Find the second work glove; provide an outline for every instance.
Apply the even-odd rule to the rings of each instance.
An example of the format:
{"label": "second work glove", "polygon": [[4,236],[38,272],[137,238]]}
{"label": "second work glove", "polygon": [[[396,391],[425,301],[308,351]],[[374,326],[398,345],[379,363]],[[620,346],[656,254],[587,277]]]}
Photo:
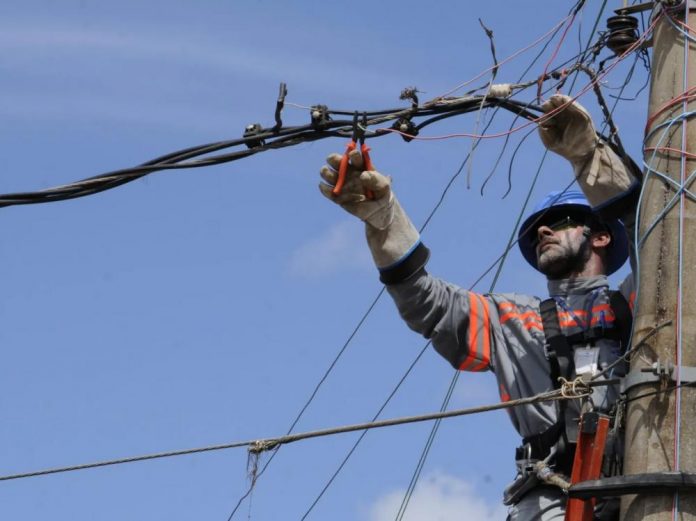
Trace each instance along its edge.
{"label": "second work glove", "polygon": [[367,239],[375,264],[380,270],[392,267],[405,257],[420,241],[419,234],[401,207],[391,189],[391,178],[376,171],[363,171],[362,155],[359,150],[353,150],[348,157],[350,162],[343,187],[340,194],[334,195],[333,190],[342,156],[338,154],[331,154],[327,159],[327,164],[321,168],[320,174],[324,182],[319,185],[320,190],[325,197],[365,222]]}
{"label": "second work glove", "polygon": [[561,94],[555,94],[542,105],[543,110],[551,115],[539,123],[539,135],[546,148],[562,156],[571,163],[578,183],[593,208],[601,208],[621,198],[635,187],[638,181],[632,174],[630,169],[612,148],[597,136],[592,120],[588,112],[569,97]]}

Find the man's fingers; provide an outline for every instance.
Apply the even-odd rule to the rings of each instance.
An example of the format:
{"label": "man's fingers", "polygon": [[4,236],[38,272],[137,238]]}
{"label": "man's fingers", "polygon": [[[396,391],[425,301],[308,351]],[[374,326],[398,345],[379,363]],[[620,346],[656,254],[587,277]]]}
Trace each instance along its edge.
{"label": "man's fingers", "polygon": [[322,194],[333,202],[342,205],[354,203],[359,203],[367,200],[365,195],[349,192],[343,192],[338,195],[334,195],[333,192],[334,187],[325,183],[320,183],[319,188]]}
{"label": "man's fingers", "polygon": [[338,176],[337,172],[328,165],[324,165],[320,170],[320,175],[322,179],[331,185],[335,185]]}
{"label": "man's fingers", "polygon": [[354,149],[349,153],[349,157],[350,163],[355,169],[362,170],[364,164],[362,154],[360,150]]}
{"label": "man's fingers", "polygon": [[333,187],[333,186],[325,184],[326,183],[321,183],[318,185],[321,193],[327,198],[333,201],[334,197],[332,193]]}
{"label": "man's fingers", "polygon": [[572,118],[576,120],[579,118],[583,118],[589,121],[591,118],[587,110],[569,96],[561,94],[555,94],[542,104],[541,107],[545,113],[556,111],[547,122],[543,122],[542,125],[549,126],[557,124],[562,120],[567,121]]}
{"label": "man's fingers", "polygon": [[376,171],[365,171],[361,173],[360,178],[361,183],[364,189],[373,191],[376,195],[380,195],[389,189],[391,182],[390,178],[381,174]]}
{"label": "man's fingers", "polygon": [[342,156],[341,154],[335,153],[331,153],[327,158],[327,162],[330,167],[337,171],[339,168]]}

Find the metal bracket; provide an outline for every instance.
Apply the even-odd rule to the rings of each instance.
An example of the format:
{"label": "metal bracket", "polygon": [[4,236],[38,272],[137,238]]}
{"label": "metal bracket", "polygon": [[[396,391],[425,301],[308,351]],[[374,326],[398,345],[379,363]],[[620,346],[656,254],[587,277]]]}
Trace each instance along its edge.
{"label": "metal bracket", "polygon": [[568,496],[572,498],[585,499],[604,497],[612,497],[633,494],[662,494],[685,490],[692,492],[696,489],[696,474],[681,472],[657,472],[650,473],[610,477],[580,482],[572,485],[568,490]]}
{"label": "metal bracket", "polygon": [[[661,0],[661,2],[665,8],[677,15],[683,12],[684,7],[688,7],[689,10],[693,10],[696,9],[696,0]],[[688,6],[684,6],[685,2],[688,2]]]}
{"label": "metal bracket", "polygon": [[[621,393],[625,393],[637,386],[656,383],[654,382],[675,382],[676,380],[674,372],[675,368],[673,364],[669,361],[665,363],[658,360],[649,367],[642,368],[638,371],[632,370],[624,377],[621,383]],[[696,382],[696,367],[682,366],[679,372],[679,378],[681,383],[689,383]]]}
{"label": "metal bracket", "polygon": [[655,1],[649,1],[624,7],[613,10],[618,15],[622,15],[631,14],[648,10],[652,10],[655,6]]}

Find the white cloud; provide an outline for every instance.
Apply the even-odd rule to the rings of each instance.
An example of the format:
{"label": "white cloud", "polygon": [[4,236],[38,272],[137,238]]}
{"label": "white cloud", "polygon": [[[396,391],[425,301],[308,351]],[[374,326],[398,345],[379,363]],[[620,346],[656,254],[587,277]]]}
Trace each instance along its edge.
{"label": "white cloud", "polygon": [[290,270],[292,274],[305,277],[319,277],[348,270],[363,270],[374,269],[365,240],[362,224],[358,222],[343,221],[328,229],[324,234],[305,243],[292,253],[290,257]]}
{"label": "white cloud", "polygon": [[[502,505],[488,503],[482,499],[480,494],[466,481],[455,476],[439,472],[435,472],[421,479],[410,501],[406,513],[403,517],[404,521],[416,521],[505,520],[507,513],[506,508]],[[405,490],[398,490],[379,498],[371,508],[369,517],[370,521],[393,521],[402,501]]]}

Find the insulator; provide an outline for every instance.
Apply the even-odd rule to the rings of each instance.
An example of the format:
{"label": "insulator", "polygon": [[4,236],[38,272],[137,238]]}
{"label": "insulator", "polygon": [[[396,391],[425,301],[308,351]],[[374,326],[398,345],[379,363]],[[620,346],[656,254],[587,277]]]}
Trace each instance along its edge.
{"label": "insulator", "polygon": [[638,29],[638,18],[628,15],[618,15],[607,18],[607,26],[609,33],[606,45],[614,54],[618,56],[622,54],[635,43],[639,38]]}

